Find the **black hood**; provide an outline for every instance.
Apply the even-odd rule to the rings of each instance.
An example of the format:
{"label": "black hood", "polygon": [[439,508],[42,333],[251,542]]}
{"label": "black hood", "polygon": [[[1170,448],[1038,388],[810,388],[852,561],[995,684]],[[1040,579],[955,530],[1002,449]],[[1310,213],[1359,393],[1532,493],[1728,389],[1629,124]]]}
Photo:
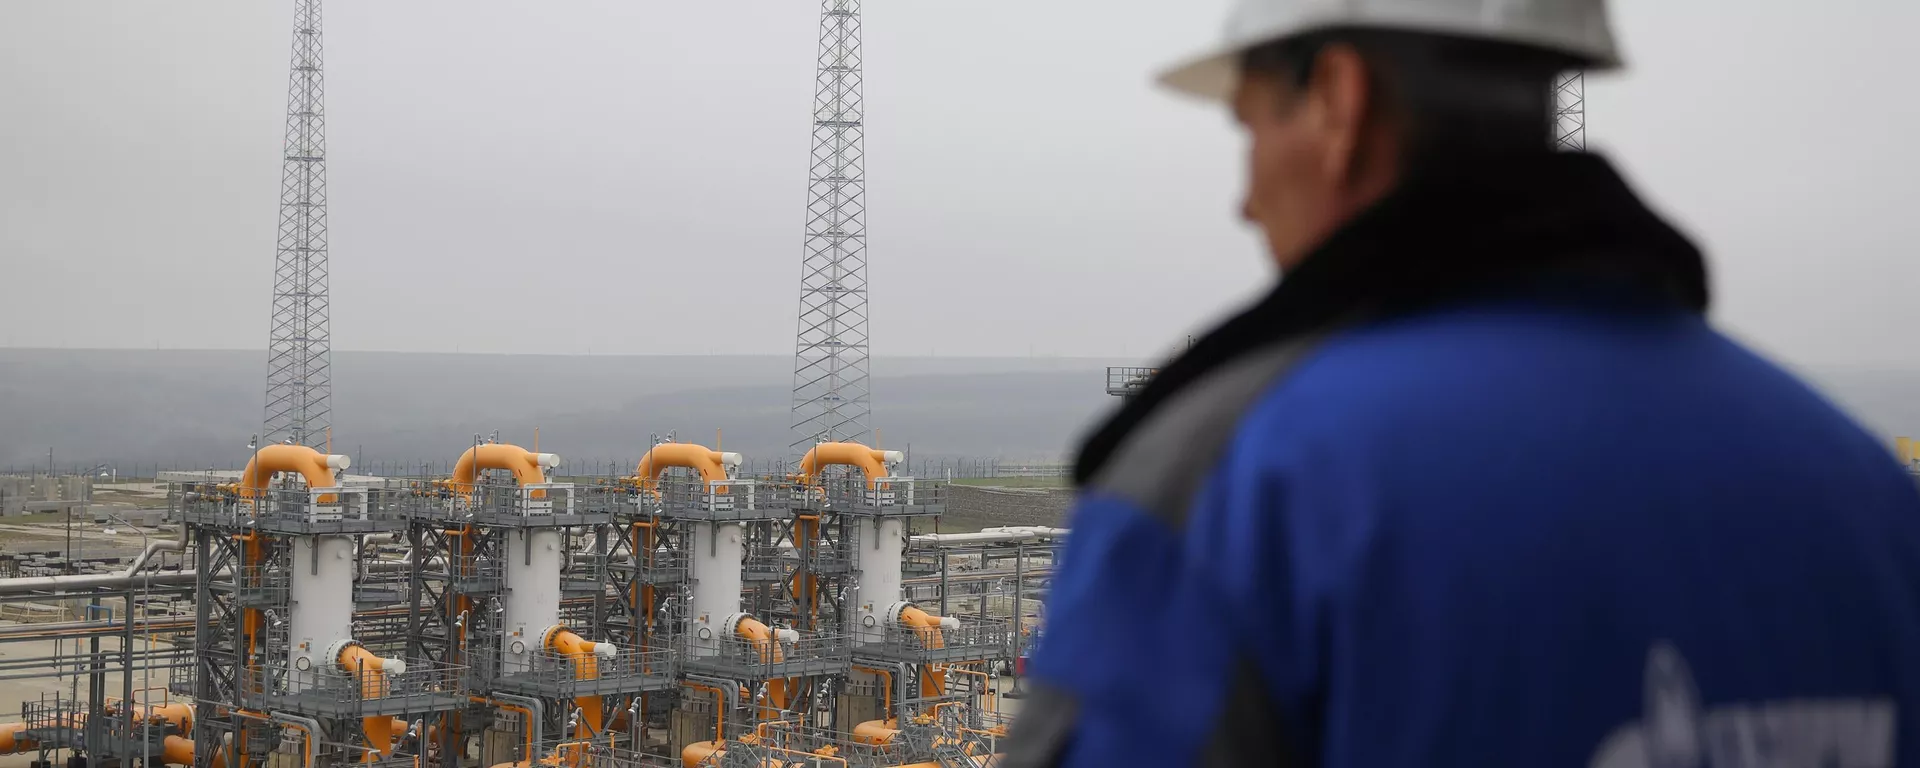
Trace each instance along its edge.
{"label": "black hood", "polygon": [[1459,158],[1430,168],[1348,223],[1294,268],[1261,300],[1214,329],[1161,369],[1141,393],[1090,435],[1077,455],[1076,481],[1085,484],[1136,425],[1181,387],[1248,351],[1328,328],[1347,318],[1398,314],[1547,280],[1619,287],[1666,306],[1700,312],[1709,304],[1706,271],[1701,254],[1685,237],[1646,207],[1605,160],[1589,153],[1539,153],[1510,156]]}

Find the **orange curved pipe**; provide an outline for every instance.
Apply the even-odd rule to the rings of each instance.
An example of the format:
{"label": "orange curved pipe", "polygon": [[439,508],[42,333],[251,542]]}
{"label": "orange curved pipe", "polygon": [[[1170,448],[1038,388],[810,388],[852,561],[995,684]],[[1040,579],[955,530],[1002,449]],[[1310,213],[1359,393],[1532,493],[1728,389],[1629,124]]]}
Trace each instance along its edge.
{"label": "orange curved pipe", "polygon": [[651,490],[656,486],[659,476],[672,467],[682,467],[697,470],[704,481],[711,482],[727,479],[724,453],[691,443],[663,443],[654,446],[638,464],[636,470],[636,478],[643,489]]}
{"label": "orange curved pipe", "polygon": [[530,756],[534,754],[533,733],[534,714],[530,708],[507,702],[470,695],[469,700],[474,703],[484,704],[519,713],[523,716],[522,720],[525,743],[523,754]]}
{"label": "orange curved pipe", "polygon": [[[563,629],[552,632],[547,639],[547,648],[572,660],[577,680],[597,679],[597,668],[596,643],[585,640],[572,631]],[[599,695],[579,696],[575,701],[582,712],[582,722],[576,727],[575,738],[591,737],[599,730],[603,714],[603,700]]]}
{"label": "orange curved pipe", "polygon": [[898,733],[898,729],[894,727],[895,721],[891,719],[880,719],[860,723],[853,729],[853,740],[858,743],[873,745],[884,745],[890,743]]}
{"label": "orange curved pipe", "polygon": [[687,768],[695,768],[712,756],[712,764],[717,765],[724,752],[721,741],[711,741],[693,742],[684,747],[681,754],[683,765]]}
{"label": "orange curved pipe", "polygon": [[[164,738],[162,756],[165,763],[169,765],[184,766],[194,766],[194,760],[195,744],[193,740],[179,736],[169,735]],[[222,761],[224,757],[216,755],[215,760]]]}
{"label": "orange curved pipe", "polygon": [[[488,469],[500,469],[510,471],[521,486],[546,482],[541,458],[546,454],[537,454],[510,444],[485,444],[469,448],[456,463],[451,480],[455,491],[471,497],[475,491],[474,485],[480,471]],[[537,498],[544,497],[544,491],[536,491],[533,495]]]}
{"label": "orange curved pipe", "polygon": [[885,460],[888,452],[870,448],[862,444],[849,442],[818,443],[804,455],[799,468],[801,482],[812,484],[821,470],[830,465],[845,465],[860,468],[870,488],[875,480],[886,475]]}
{"label": "orange curved pipe", "polygon": [[30,750],[37,748],[37,742],[19,736],[27,729],[27,723],[21,722],[0,724],[0,753],[8,754]]}
{"label": "orange curved pipe", "polygon": [[880,676],[884,679],[882,691],[883,695],[883,706],[882,711],[886,716],[882,720],[891,719],[892,708],[891,695],[893,691],[893,676],[892,671],[879,668],[859,666],[852,666],[853,670],[866,672]]}
{"label": "orange curved pipe", "polygon": [[[388,662],[359,645],[348,645],[342,649],[336,662],[339,669],[347,674],[358,676],[364,698],[376,698],[386,694],[385,674]],[[362,718],[362,727],[368,743],[379,752],[382,758],[392,756],[396,723],[401,723],[400,728],[406,728],[403,722],[386,715]],[[365,756],[364,762],[374,762],[374,755],[370,753]],[[405,671],[402,666],[394,672]]]}
{"label": "orange curved pipe", "polygon": [[347,468],[347,457],[327,455],[306,446],[276,444],[260,447],[250,460],[238,484],[237,493],[243,498],[251,499],[261,494],[269,485],[274,475],[285,472],[297,472],[304,478],[310,488],[334,487],[337,483],[332,470]]}
{"label": "orange curved pipe", "polygon": [[[779,663],[784,661],[784,652],[773,631],[760,621],[750,617],[743,617],[736,626],[736,634],[750,643],[758,652],[763,663]],[[779,719],[779,710],[784,710],[788,703],[789,680],[781,677],[767,681],[767,697],[772,706],[762,707],[761,718],[769,720]]]}
{"label": "orange curved pipe", "polygon": [[[930,649],[944,648],[944,640],[939,619],[914,606],[908,606],[901,612],[900,620],[912,629],[926,647]],[[945,671],[938,665],[928,664],[920,678],[922,697],[935,697],[945,693]]]}
{"label": "orange curved pipe", "polygon": [[711,693],[714,697],[713,706],[716,714],[715,731],[715,743],[725,738],[724,723],[726,704],[725,692],[718,688],[697,682],[683,681],[682,685],[687,688]]}

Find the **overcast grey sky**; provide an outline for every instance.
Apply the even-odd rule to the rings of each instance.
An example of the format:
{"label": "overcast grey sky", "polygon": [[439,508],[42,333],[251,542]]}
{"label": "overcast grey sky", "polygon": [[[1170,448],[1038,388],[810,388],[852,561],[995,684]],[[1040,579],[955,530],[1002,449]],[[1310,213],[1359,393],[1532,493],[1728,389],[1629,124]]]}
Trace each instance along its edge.
{"label": "overcast grey sky", "polygon": [[[335,348],[491,352],[792,354],[818,4],[810,0],[546,0],[328,0],[325,25]],[[1241,143],[1224,115],[1153,91],[1150,70],[1214,38],[1225,0],[1036,0],[988,5],[930,0],[868,0],[865,11],[873,342],[876,354],[1148,356],[1258,291],[1270,279],[1254,236],[1235,220]],[[277,208],[292,3],[282,0],[0,0],[0,346],[262,348]],[[1631,72],[1589,80],[1590,143],[1621,161],[1643,191],[1710,249],[1723,325],[1788,362],[1920,368],[1920,351],[1905,343],[1920,276],[1910,245],[1920,238],[1910,43],[1920,6],[1906,0],[1625,0],[1614,5]]]}

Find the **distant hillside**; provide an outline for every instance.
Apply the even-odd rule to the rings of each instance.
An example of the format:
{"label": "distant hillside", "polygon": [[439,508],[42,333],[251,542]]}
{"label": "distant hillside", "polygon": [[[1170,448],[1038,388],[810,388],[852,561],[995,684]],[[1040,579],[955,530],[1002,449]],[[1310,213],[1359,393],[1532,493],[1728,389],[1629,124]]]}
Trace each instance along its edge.
{"label": "distant hillside", "polygon": [[[344,353],[334,357],[335,450],[354,452],[361,467],[386,462],[454,459],[476,434],[499,430],[505,439],[528,443],[539,426],[542,449],[563,454],[572,469],[631,461],[643,452],[649,434],[678,430],[683,440],[708,442],[721,429],[726,448],[762,458],[784,455],[791,373],[786,357],[593,357],[372,353]],[[247,437],[258,431],[263,401],[264,353],[228,351],[0,350],[0,469],[43,465],[50,445],[61,468],[98,462],[186,467],[227,466],[244,461]],[[885,358],[875,361],[875,423],[886,447],[912,447],[916,457],[999,457],[1027,460],[1063,457],[1088,424],[1113,403],[1103,392],[1102,361],[1042,359]],[[1824,369],[1807,373],[1834,400],[1882,435],[1920,435],[1920,372]]]}
{"label": "distant hillside", "polygon": [[[333,358],[335,451],[356,451],[359,463],[455,458],[476,434],[499,430],[505,439],[528,443],[539,426],[542,449],[562,454],[574,466],[643,454],[649,434],[678,430],[682,440],[709,442],[722,429],[726,449],[766,457],[785,453],[792,361],[783,357],[608,357],[366,353],[345,352]],[[265,368],[264,353],[223,351],[0,350],[0,468],[44,465],[49,445],[61,467],[84,462],[155,463],[184,467],[225,465],[244,458],[247,438],[260,430]],[[1102,362],[1085,360],[900,358],[875,360],[875,424],[886,447],[912,446],[916,457],[955,456],[1037,459],[1063,456],[1091,418],[1112,404],[1103,390]]]}

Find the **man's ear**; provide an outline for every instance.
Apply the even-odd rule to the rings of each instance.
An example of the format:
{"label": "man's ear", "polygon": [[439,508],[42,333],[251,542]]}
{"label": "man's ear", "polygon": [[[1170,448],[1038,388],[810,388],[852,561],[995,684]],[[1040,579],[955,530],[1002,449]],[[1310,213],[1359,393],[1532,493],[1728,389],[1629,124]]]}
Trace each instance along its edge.
{"label": "man's ear", "polygon": [[1325,138],[1327,150],[1323,158],[1323,171],[1329,179],[1350,180],[1359,162],[1358,154],[1372,98],[1366,63],[1360,52],[1351,45],[1336,43],[1324,47],[1319,53],[1306,94],[1316,128]]}

